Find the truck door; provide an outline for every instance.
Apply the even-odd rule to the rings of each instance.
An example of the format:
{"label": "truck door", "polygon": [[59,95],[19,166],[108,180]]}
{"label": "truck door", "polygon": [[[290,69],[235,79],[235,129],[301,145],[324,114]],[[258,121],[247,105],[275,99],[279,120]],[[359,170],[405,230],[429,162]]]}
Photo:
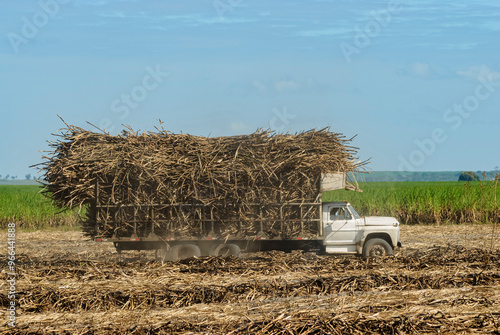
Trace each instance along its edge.
{"label": "truck door", "polygon": [[356,252],[355,242],[357,230],[357,226],[355,218],[353,218],[346,206],[338,205],[330,205],[325,212],[326,216],[323,221],[324,227],[324,242],[327,252]]}

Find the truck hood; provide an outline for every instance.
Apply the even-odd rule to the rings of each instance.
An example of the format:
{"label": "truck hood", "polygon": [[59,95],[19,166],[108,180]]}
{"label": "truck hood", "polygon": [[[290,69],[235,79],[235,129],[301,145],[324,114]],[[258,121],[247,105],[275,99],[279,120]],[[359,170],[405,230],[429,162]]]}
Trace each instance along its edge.
{"label": "truck hood", "polygon": [[363,217],[365,225],[372,226],[386,226],[390,225],[391,227],[394,223],[398,222],[396,218],[392,217],[391,217],[370,216],[366,217]]}

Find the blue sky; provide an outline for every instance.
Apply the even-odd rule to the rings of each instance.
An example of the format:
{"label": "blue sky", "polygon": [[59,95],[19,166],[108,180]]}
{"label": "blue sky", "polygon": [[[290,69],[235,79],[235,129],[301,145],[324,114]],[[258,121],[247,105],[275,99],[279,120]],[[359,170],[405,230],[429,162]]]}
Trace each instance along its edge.
{"label": "blue sky", "polygon": [[0,28],[1,145],[0,175],[23,175],[37,172],[27,166],[40,162],[52,134],[64,126],[57,116],[61,115],[68,123],[87,128],[86,121],[116,133],[126,124],[140,130],[154,130],[160,118],[167,130],[207,136],[233,135],[252,132],[261,127],[293,132],[326,126],[349,137],[357,135],[352,144],[358,148],[361,160],[371,158],[370,170],[490,170],[500,165],[500,158],[495,149],[499,144],[500,68],[500,1],[342,1],[324,0],[308,1],[214,0],[180,1],[88,0],[18,0],[1,3]]}

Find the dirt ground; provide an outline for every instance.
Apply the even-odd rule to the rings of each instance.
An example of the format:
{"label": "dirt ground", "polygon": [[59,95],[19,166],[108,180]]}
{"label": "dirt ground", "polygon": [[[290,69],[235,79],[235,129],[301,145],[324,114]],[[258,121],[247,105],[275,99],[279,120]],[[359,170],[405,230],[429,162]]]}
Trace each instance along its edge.
{"label": "dirt ground", "polygon": [[[454,225],[450,226],[403,226],[401,234],[403,248],[396,250],[394,257],[377,260],[368,260],[353,256],[322,256],[298,252],[288,254],[277,252],[247,254],[241,258],[199,258],[164,264],[154,261],[154,252],[127,251],[121,258],[111,244],[89,241],[78,232],[43,232],[17,233],[16,292],[17,316],[15,329],[7,326],[8,288],[8,270],[3,267],[0,293],[2,326],[0,334],[62,334],[168,334],[172,333],[295,334],[325,333],[338,334],[500,334],[500,226],[486,225]],[[6,264],[7,238],[2,240],[2,262]]]}

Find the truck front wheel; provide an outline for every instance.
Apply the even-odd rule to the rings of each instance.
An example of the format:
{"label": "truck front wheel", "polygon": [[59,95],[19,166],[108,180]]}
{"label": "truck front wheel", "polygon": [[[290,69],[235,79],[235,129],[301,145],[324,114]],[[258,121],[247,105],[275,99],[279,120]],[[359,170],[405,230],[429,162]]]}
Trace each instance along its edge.
{"label": "truck front wheel", "polygon": [[374,238],[369,240],[365,243],[363,250],[363,257],[382,257],[389,256],[393,254],[393,248],[384,239],[378,238]]}

